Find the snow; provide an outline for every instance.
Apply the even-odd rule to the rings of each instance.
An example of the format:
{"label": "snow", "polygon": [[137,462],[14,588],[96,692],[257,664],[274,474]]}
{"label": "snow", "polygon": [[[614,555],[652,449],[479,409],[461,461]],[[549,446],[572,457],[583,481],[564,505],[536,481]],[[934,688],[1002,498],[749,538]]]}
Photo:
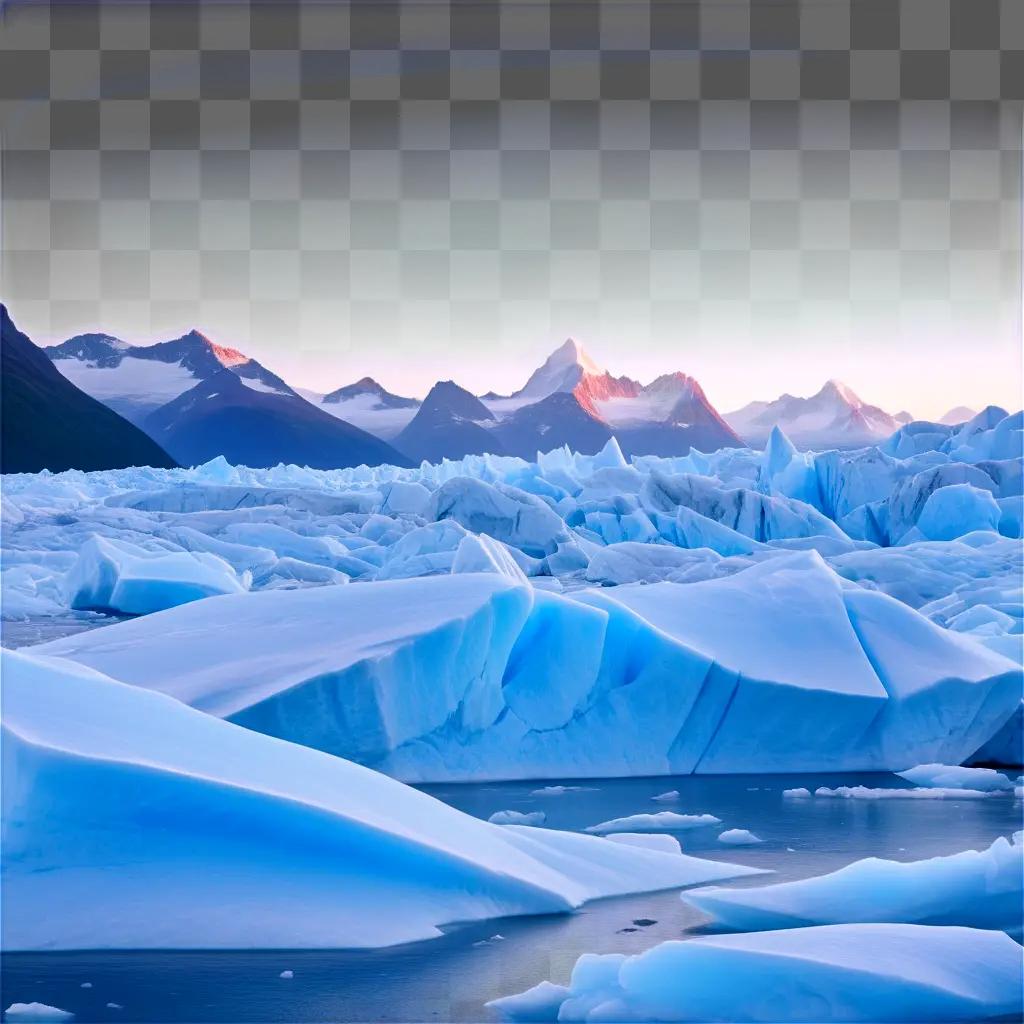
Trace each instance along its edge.
{"label": "snow", "polygon": [[960,1021],[1018,1017],[1022,1011],[1022,963],[1020,947],[1004,933],[965,928],[939,928],[897,924],[849,924],[749,934],[695,937],[685,941],[666,941],[636,956],[584,954],[577,960],[569,987],[544,983],[522,994],[492,1001],[489,1005],[505,1020],[614,1021],[733,1021],[844,1022]]}
{"label": "snow", "polygon": [[13,1003],[4,1011],[4,1020],[11,1022],[36,1021],[69,1021],[75,1019],[73,1013],[39,1002]]}
{"label": "snow", "polygon": [[726,845],[739,846],[747,846],[760,844],[764,841],[748,830],[744,829],[730,829],[722,832],[718,837],[718,841]]}
{"label": "snow", "polygon": [[869,922],[963,926],[1001,930],[1019,935],[1022,927],[1021,910],[1024,900],[1024,833],[1018,833],[1010,840],[998,837],[986,851],[969,850],[951,855],[903,863],[875,858],[862,859],[830,874],[781,884],[736,889],[706,888],[682,897],[726,929],[749,931],[826,924]]}
{"label": "snow", "polygon": [[979,791],[1004,791],[1012,789],[1013,784],[1007,776],[993,769],[935,764],[925,764],[896,773],[914,785],[931,788],[968,789]]}
{"label": "snow", "polygon": [[368,393],[336,402],[323,402],[322,397],[312,393],[303,395],[324,412],[350,423],[385,440],[391,440],[398,435],[417,413],[419,407],[393,408],[381,405],[378,396]]}
{"label": "snow", "polygon": [[54,366],[69,380],[88,394],[130,419],[137,420],[197,385],[198,379],[191,370],[179,363],[169,363],[125,355],[115,367],[100,367],[78,359],[68,358],[54,360]]}
{"label": "snow", "polygon": [[684,814],[668,811],[654,813],[641,813],[612,819],[586,828],[585,832],[601,835],[610,833],[634,831],[639,832],[666,832],[686,830],[706,826],[720,824],[722,820],[708,813],[695,814]]}
{"label": "snow", "polygon": [[65,660],[1,651],[4,686],[3,730],[4,934],[5,950],[117,948],[367,948],[434,937],[445,923],[516,914],[566,912],[593,898],[697,884],[751,873],[745,868],[616,844],[591,836],[481,822],[405,785],[350,762],[227,723],[159,693],[119,683]]}
{"label": "snow", "polygon": [[682,846],[676,837],[667,834],[638,832],[634,833],[622,832],[618,833],[608,833],[604,836],[609,841],[642,848],[658,850],[668,853],[682,853]]}
{"label": "snow", "polygon": [[514,810],[503,810],[493,813],[488,819],[489,823],[500,825],[515,825],[538,826],[543,825],[547,815],[543,812],[521,812]]}

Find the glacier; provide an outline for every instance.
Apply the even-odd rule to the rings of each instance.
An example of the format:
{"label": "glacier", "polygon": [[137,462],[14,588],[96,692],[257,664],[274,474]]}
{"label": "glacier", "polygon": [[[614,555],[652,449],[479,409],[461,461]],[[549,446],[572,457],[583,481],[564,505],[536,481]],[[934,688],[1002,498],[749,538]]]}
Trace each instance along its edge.
{"label": "glacier", "polygon": [[568,987],[544,982],[526,992],[492,1001],[488,1005],[508,1021],[716,1021],[815,1024],[825,1021],[848,1022],[965,1021],[1018,1017],[1024,1008],[1024,975],[1020,946],[1004,933],[967,928],[890,924],[847,924],[663,942],[636,956],[584,954],[576,961]]}
{"label": "glacier", "polygon": [[971,757],[1019,760],[1024,630],[1024,563],[1018,518],[1006,511],[1022,499],[1021,417],[990,408],[957,428],[907,423],[885,442],[852,451],[800,452],[777,430],[763,451],[732,449],[674,457],[624,457],[614,438],[595,456],[558,449],[526,459],[483,455],[418,466],[314,470],[290,465],[255,470],[216,459],[200,467],[5,476],[1,531],[3,621],[105,628],[60,640],[46,649],[257,730],[335,753],[410,781],[723,772],[905,769],[923,763],[959,764]]}
{"label": "glacier", "polygon": [[919,861],[901,862],[872,858],[860,860],[827,875],[774,885],[731,889],[709,887],[682,897],[712,919],[716,925],[732,930],[755,931],[829,924],[880,922],[929,925],[959,925],[974,928],[1002,930],[1020,936],[1024,901],[1024,833],[1016,833],[1011,839],[997,838],[987,850],[963,852]]}
{"label": "glacier", "polygon": [[759,871],[568,832],[483,822],[385,776],[331,755],[232,725],[160,693],[122,683],[61,659],[4,650],[1,655],[4,689],[2,750],[4,950],[148,948],[370,948],[437,936],[444,924],[518,914],[565,912],[598,897],[699,884]]}

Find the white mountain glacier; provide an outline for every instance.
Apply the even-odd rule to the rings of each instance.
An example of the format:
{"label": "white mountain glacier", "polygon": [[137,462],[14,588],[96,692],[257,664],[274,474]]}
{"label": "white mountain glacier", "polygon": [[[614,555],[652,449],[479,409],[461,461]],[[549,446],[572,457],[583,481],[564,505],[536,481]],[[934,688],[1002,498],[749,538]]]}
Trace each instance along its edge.
{"label": "white mountain glacier", "polygon": [[63,375],[82,390],[138,425],[152,412],[224,369],[230,369],[247,387],[258,392],[291,395],[296,394],[282,379],[240,351],[217,344],[196,329],[176,339],[151,345],[134,345],[106,334],[86,334],[75,336],[60,344],[45,347],[44,351]]}
{"label": "white mountain glacier", "polygon": [[297,389],[301,395],[320,407],[324,411],[372,433],[384,440],[391,440],[412,420],[421,404],[418,399],[399,396],[388,391],[373,378],[367,376],[349,385],[344,386],[326,394],[317,393],[303,389]]}
{"label": "white mountain glacier", "polygon": [[902,425],[903,420],[865,402],[850,388],[839,380],[831,379],[815,395],[805,398],[785,394],[773,401],[755,401],[733,412],[725,414],[725,421],[750,444],[759,445],[767,439],[773,427],[778,426],[797,446],[836,447],[853,447],[875,442],[890,435]]}

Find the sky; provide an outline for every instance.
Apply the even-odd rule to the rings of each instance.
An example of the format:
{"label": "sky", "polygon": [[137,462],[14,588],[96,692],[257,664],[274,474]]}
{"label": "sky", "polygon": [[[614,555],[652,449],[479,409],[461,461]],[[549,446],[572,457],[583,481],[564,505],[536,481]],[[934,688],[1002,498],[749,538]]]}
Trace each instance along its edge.
{"label": "sky", "polygon": [[297,386],[326,391],[368,374],[395,392],[422,396],[436,378],[451,378],[474,391],[513,391],[566,336],[576,337],[612,372],[646,380],[675,369],[694,375],[721,411],[784,393],[811,394],[833,376],[887,410],[937,417],[956,404],[1021,406],[1021,122],[1024,93],[1000,51],[1024,46],[1024,19],[994,0],[950,0],[948,21],[931,4],[836,0],[827,4],[504,2],[99,3],[8,3],[0,16],[2,293],[18,323],[40,344],[99,329],[140,344],[178,336],[193,327],[256,358]]}

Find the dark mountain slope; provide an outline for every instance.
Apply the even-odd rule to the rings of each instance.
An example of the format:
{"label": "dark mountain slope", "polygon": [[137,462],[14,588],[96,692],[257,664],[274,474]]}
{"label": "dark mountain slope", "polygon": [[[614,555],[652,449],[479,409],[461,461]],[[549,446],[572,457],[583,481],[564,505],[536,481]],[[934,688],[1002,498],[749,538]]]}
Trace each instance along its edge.
{"label": "dark mountain slope", "polygon": [[135,426],[75,386],[58,371],[45,353],[14,325],[5,306],[0,303],[0,421],[0,471],[5,472],[36,472],[47,469],[55,473],[73,468],[86,471],[141,466],[168,468],[176,465],[166,452]]}

